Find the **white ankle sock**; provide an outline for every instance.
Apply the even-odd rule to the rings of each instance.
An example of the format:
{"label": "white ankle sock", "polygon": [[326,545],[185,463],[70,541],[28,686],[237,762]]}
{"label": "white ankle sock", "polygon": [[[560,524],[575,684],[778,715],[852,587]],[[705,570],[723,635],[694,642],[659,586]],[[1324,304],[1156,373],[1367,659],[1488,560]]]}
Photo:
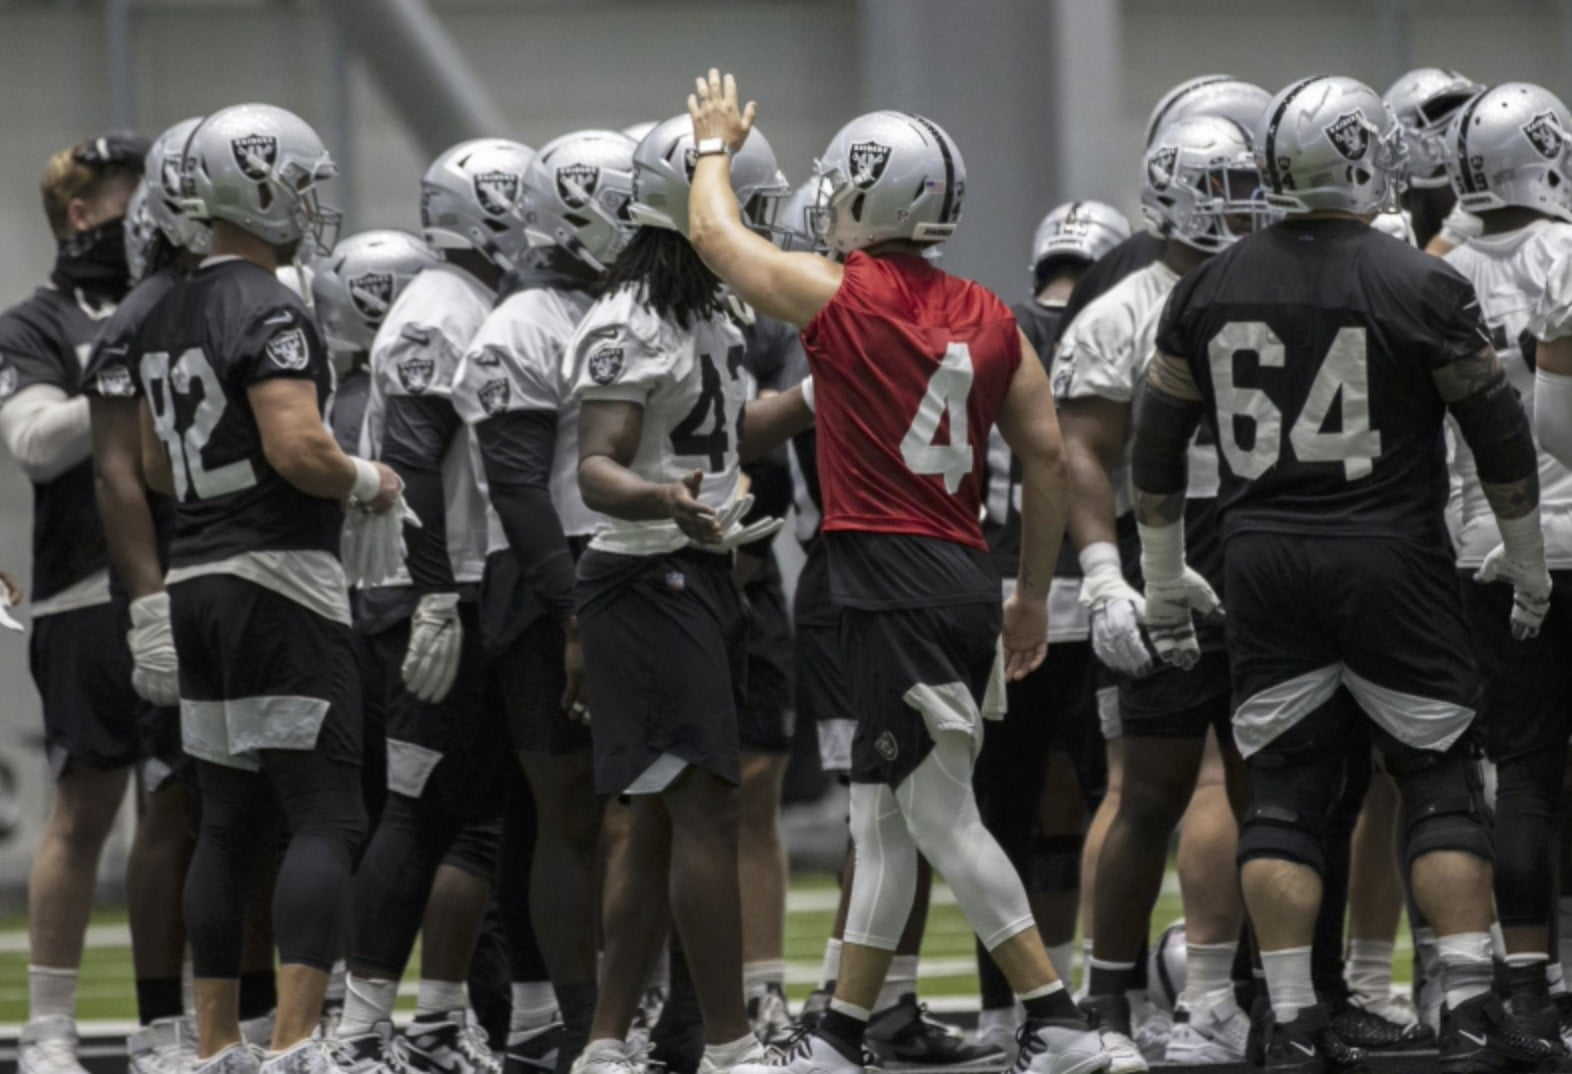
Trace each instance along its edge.
{"label": "white ankle sock", "polygon": [[1070,940],[1060,944],[1052,945],[1047,947],[1047,953],[1055,974],[1068,988],[1071,984],[1074,967],[1074,958],[1075,946],[1074,941]]}
{"label": "white ankle sock", "polygon": [[1306,946],[1261,953],[1269,996],[1275,1017],[1279,1024],[1293,1021],[1300,1010],[1315,1005],[1316,999],[1311,977],[1311,948]]}
{"label": "white ankle sock", "polygon": [[390,1019],[397,999],[398,981],[389,979],[360,978],[352,973],[346,975],[344,1008],[341,1017],[338,1033],[343,1039],[371,1032],[377,1022]]}
{"label": "white ankle sock", "polygon": [[1189,1010],[1198,1011],[1210,1005],[1212,994],[1231,989],[1231,975],[1238,943],[1201,944],[1186,942],[1185,982],[1181,1000]]}
{"label": "white ankle sock", "polygon": [[548,981],[513,981],[511,985],[511,1000],[510,1033],[524,1032],[542,1027],[552,1021],[557,1009],[557,1002],[552,984]]}
{"label": "white ankle sock", "polygon": [[917,988],[917,977],[918,955],[897,955],[892,958],[889,971],[879,992],[874,1009],[880,1011],[894,1006],[907,994],[915,995]]}
{"label": "white ankle sock", "polygon": [[1349,941],[1347,957],[1345,961],[1345,978],[1350,988],[1354,993],[1368,998],[1386,1000],[1391,994],[1392,976],[1392,962],[1395,944],[1388,942],[1355,938]]}
{"label": "white ankle sock", "polygon": [[61,1018],[74,1021],[75,1015],[78,978],[78,971],[74,969],[38,966],[30,964],[28,968],[29,1021],[34,1022],[49,1018]]}
{"label": "white ankle sock", "polygon": [[325,994],[325,1001],[329,1004],[342,1004],[345,996],[345,982],[347,974],[347,968],[344,960],[336,960],[330,972],[329,980]]}
{"label": "white ankle sock", "polygon": [[842,940],[831,938],[826,943],[820,978],[821,985],[828,986],[837,979],[839,974],[842,945]]}
{"label": "white ankle sock", "polygon": [[446,1013],[467,1008],[467,1002],[464,981],[452,982],[421,978],[419,982],[416,1017]]}
{"label": "white ankle sock", "polygon": [[1438,937],[1437,946],[1447,1006],[1454,1010],[1463,1003],[1489,991],[1493,980],[1493,967],[1491,938],[1488,932],[1470,932]]}
{"label": "white ankle sock", "polygon": [[786,967],[783,959],[744,962],[743,967],[744,997],[749,1000],[764,994],[771,985],[784,985]]}

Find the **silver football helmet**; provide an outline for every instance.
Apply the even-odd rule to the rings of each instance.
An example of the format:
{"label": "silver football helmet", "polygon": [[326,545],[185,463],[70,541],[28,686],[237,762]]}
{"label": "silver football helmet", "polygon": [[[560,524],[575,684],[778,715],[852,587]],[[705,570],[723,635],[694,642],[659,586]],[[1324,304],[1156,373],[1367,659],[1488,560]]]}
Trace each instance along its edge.
{"label": "silver football helmet", "polygon": [[599,273],[605,271],[626,243],[632,228],[628,209],[633,193],[633,153],[637,143],[625,135],[615,131],[586,130],[563,135],[541,148],[525,170],[521,205],[523,222],[531,245],[560,247]]}
{"label": "silver football helmet", "polygon": [[1572,120],[1564,103],[1546,88],[1524,82],[1507,82],[1484,91],[1458,109],[1447,131],[1447,172],[1462,209],[1474,213],[1514,206],[1532,209],[1572,222],[1572,172],[1567,163],[1572,144]]}
{"label": "silver football helmet", "polygon": [[779,225],[784,235],[782,246],[789,251],[815,252],[822,253],[826,251],[815,230],[816,208],[826,181],[816,175],[800,184],[786,201],[779,214]]}
{"label": "silver football helmet", "polygon": [[183,151],[181,172],[182,210],[197,220],[226,220],[268,243],[283,247],[309,237],[320,252],[330,248],[340,215],[319,205],[317,187],[337,175],[337,168],[314,129],[301,118],[282,108],[265,104],[242,104],[221,109],[204,119],[192,133]]}
{"label": "silver football helmet", "polygon": [[1224,74],[1211,74],[1194,77],[1178,84],[1162,96],[1149,115],[1145,135],[1145,144],[1149,147],[1158,132],[1173,122],[1194,115],[1217,115],[1232,120],[1250,137],[1271,98],[1271,94],[1261,86]]}
{"label": "silver football helmet", "polygon": [[1366,215],[1394,208],[1406,181],[1406,149],[1401,126],[1375,90],[1351,77],[1319,75],[1301,79],[1278,93],[1261,120],[1255,136],[1255,150],[1267,188],[1267,202],[1289,214],[1328,209]]}
{"label": "silver football helmet", "polygon": [[181,121],[164,131],[153,141],[145,160],[144,175],[148,190],[148,211],[156,225],[170,242],[178,248],[201,254],[207,254],[211,240],[211,228],[184,211],[182,198],[182,162],[186,146],[195,130],[201,125],[203,117],[193,117]]}
{"label": "silver football helmet", "polygon": [[[664,228],[688,235],[688,205],[690,184],[697,158],[690,117],[685,113],[658,123],[638,144],[634,153],[634,198],[628,209],[631,217],[638,225]],[[733,157],[730,167],[731,186],[742,209],[743,218],[756,230],[774,237],[777,231],[776,218],[781,201],[792,191],[777,168],[774,152],[761,130],[755,127],[740,150]]]}
{"label": "silver football helmet", "polygon": [[[1261,195],[1260,174],[1246,134],[1236,123],[1220,116],[1194,115],[1168,125],[1160,131],[1144,155],[1141,194],[1143,216],[1156,232],[1201,250],[1215,252],[1268,223],[1272,215]],[[1237,232],[1234,227],[1248,224]]]}
{"label": "silver football helmet", "polygon": [[340,241],[329,255],[315,262],[311,284],[318,320],[336,366],[347,367],[355,355],[369,351],[376,332],[399,295],[419,272],[440,262],[438,257],[420,238],[403,231],[388,229],[361,231]]}
{"label": "silver football helmet", "polygon": [[522,217],[523,177],[534,151],[513,139],[483,138],[463,142],[445,151],[430,165],[421,181],[421,207],[422,235],[434,250],[474,250],[505,271],[517,267],[528,248]]}
{"label": "silver football helmet", "polygon": [[1097,260],[1131,235],[1131,226],[1124,214],[1108,204],[1093,199],[1063,203],[1050,210],[1038,225],[1033,238],[1031,263],[1028,267],[1034,271],[1047,259],[1069,258],[1090,263]]}
{"label": "silver football helmet", "polygon": [[141,280],[146,273],[153,243],[160,230],[148,208],[149,193],[147,184],[144,180],[138,184],[129,201],[123,220],[124,239],[130,279],[133,283]]}
{"label": "silver football helmet", "polygon": [[816,173],[822,180],[815,221],[816,233],[832,251],[843,254],[884,241],[905,239],[923,243],[941,243],[953,235],[961,213],[966,177],[964,161],[953,139],[932,121],[914,114],[888,110],[869,113],[852,120],[836,134],[816,164]]}
{"label": "silver football helmet", "polygon": [[1147,969],[1148,991],[1149,998],[1158,1009],[1171,1013],[1176,1010],[1186,982],[1187,931],[1185,921],[1181,919],[1169,925],[1161,934],[1157,942],[1149,947]]}
{"label": "silver football helmet", "polygon": [[643,121],[629,126],[622,129],[621,133],[632,139],[636,143],[642,141],[644,137],[658,125],[658,121]]}
{"label": "silver football helmet", "polygon": [[1408,153],[1409,185],[1419,188],[1438,188],[1447,185],[1446,163],[1448,155],[1445,134],[1451,121],[1463,104],[1486,88],[1456,71],[1430,66],[1409,71],[1394,82],[1382,97],[1402,126]]}

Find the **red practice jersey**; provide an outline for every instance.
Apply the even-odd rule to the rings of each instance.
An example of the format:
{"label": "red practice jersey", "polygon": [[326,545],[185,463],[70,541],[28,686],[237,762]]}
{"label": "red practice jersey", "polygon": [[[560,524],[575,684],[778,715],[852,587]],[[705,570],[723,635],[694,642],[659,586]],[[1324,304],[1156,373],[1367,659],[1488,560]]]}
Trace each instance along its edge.
{"label": "red practice jersey", "polygon": [[984,286],[948,275],[920,257],[875,258],[856,251],[846,260],[844,280],[832,301],[803,329],[802,340],[814,379],[818,465],[824,509],[823,530],[916,536],[947,540],[978,549],[986,548],[979,520],[989,432],[996,420],[1021,357],[1017,325],[1008,307]]}

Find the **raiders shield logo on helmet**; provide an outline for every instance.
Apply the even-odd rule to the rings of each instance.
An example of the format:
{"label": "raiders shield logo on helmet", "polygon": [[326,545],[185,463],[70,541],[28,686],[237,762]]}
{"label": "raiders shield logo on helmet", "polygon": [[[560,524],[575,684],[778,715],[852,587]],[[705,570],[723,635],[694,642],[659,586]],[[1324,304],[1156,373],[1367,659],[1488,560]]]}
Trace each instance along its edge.
{"label": "raiders shield logo on helmet", "polygon": [[385,317],[391,304],[394,281],[392,273],[364,273],[346,281],[346,286],[355,307],[367,321],[379,322]]}
{"label": "raiders shield logo on helmet", "polygon": [[588,361],[589,374],[594,382],[601,385],[608,385],[616,380],[623,368],[623,351],[622,347],[604,346],[592,353]]}
{"label": "raiders shield logo on helmet", "polygon": [[558,194],[563,203],[572,208],[583,208],[593,196],[597,187],[600,170],[598,166],[579,163],[566,165],[557,168],[555,179]]}
{"label": "raiders shield logo on helmet", "polygon": [[307,365],[309,358],[309,350],[304,333],[298,326],[276,334],[266,345],[266,352],[270,360],[280,369],[293,371],[304,369]]}
{"label": "raiders shield logo on helmet", "polygon": [[473,182],[478,202],[487,213],[496,216],[506,215],[517,202],[521,181],[517,173],[498,171],[475,174]]}
{"label": "raiders shield logo on helmet", "polygon": [[277,160],[277,138],[271,135],[254,134],[232,140],[231,145],[233,156],[241,170],[248,178],[259,181],[264,180],[270,175]]}
{"label": "raiders shield logo on helmet", "polygon": [[1370,131],[1362,112],[1357,110],[1339,116],[1333,123],[1324,128],[1326,134],[1340,155],[1351,161],[1358,161],[1364,158],[1369,150],[1370,138]]}
{"label": "raiders shield logo on helmet", "polygon": [[1552,159],[1560,156],[1565,142],[1565,136],[1552,112],[1547,111],[1535,115],[1521,130],[1534,147],[1542,156]]}
{"label": "raiders shield logo on helmet", "polygon": [[493,379],[483,384],[480,388],[478,394],[480,403],[487,414],[493,416],[503,413],[508,407],[510,399],[510,386],[508,381],[504,379]]}
{"label": "raiders shield logo on helmet", "polygon": [[12,366],[8,364],[0,367],[0,400],[7,399],[17,391],[19,380],[17,370]]}
{"label": "raiders shield logo on helmet", "polygon": [[97,391],[102,397],[121,398],[134,397],[135,389],[129,368],[122,366],[112,366],[101,371],[97,377]]}
{"label": "raiders shield logo on helmet", "polygon": [[856,143],[851,146],[849,159],[852,172],[852,181],[859,190],[867,190],[878,181],[884,172],[891,152],[891,147],[876,142],[869,141]]}
{"label": "raiders shield logo on helmet", "polygon": [[1172,183],[1174,176],[1174,167],[1178,153],[1177,146],[1163,146],[1152,154],[1147,167],[1149,183],[1154,190],[1161,191],[1167,189]]}
{"label": "raiders shield logo on helmet", "polygon": [[413,395],[422,394],[430,388],[434,369],[434,360],[427,358],[411,357],[397,364],[396,369],[399,380],[405,390]]}
{"label": "raiders shield logo on helmet", "polygon": [[171,198],[177,198],[181,196],[181,158],[177,156],[170,156],[163,159],[160,171],[159,182],[164,194]]}

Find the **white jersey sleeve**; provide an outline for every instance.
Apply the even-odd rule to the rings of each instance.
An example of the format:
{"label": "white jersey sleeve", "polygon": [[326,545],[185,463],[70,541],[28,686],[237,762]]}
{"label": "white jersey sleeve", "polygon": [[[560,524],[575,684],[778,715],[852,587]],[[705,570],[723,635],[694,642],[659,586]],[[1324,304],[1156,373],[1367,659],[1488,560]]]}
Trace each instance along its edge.
{"label": "white jersey sleeve", "polygon": [[1055,355],[1051,383],[1057,400],[1094,397],[1127,403],[1133,399],[1136,384],[1149,358],[1153,331],[1149,322],[1180,277],[1160,261],[1128,276],[1084,308],[1066,330]]}

